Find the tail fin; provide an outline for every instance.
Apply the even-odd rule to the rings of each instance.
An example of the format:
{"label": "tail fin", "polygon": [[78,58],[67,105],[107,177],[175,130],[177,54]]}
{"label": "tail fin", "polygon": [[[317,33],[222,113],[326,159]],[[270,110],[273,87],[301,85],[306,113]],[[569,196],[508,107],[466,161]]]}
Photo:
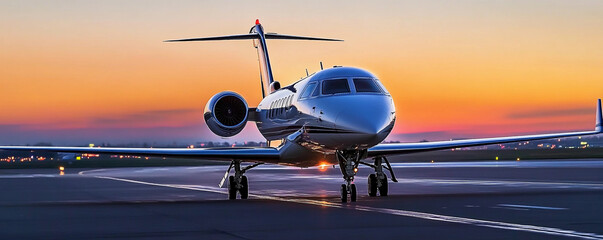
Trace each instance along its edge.
{"label": "tail fin", "polygon": [[177,42],[200,41],[229,40],[237,40],[252,39],[256,48],[257,48],[261,75],[260,75],[262,87],[262,96],[265,97],[270,91],[270,86],[274,80],[272,70],[266,45],[266,39],[302,40],[331,41],[343,41],[343,40],[323,38],[308,37],[302,36],[285,35],[273,33],[265,33],[261,24],[256,20],[255,25],[250,30],[249,34],[233,35],[212,37],[171,40],[167,40],[164,42]]}

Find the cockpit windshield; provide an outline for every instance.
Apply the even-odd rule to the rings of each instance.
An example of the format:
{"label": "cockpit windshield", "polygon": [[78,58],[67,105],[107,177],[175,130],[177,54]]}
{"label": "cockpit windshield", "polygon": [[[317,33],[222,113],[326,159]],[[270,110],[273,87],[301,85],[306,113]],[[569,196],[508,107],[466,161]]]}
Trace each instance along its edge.
{"label": "cockpit windshield", "polygon": [[348,93],[351,91],[350,90],[347,79],[334,79],[332,80],[324,80],[322,83],[322,94],[325,95],[335,94],[344,93]]}
{"label": "cockpit windshield", "polygon": [[356,91],[356,92],[361,93],[365,92],[374,93],[380,93],[381,91],[380,89],[374,81],[375,80],[369,79],[353,79],[354,84]]}
{"label": "cockpit windshield", "polygon": [[377,79],[371,78],[343,78],[339,79],[328,79],[320,81],[310,82],[305,88],[300,96],[300,100],[323,96],[328,96],[336,94],[382,94],[389,95],[389,94],[383,85]]}

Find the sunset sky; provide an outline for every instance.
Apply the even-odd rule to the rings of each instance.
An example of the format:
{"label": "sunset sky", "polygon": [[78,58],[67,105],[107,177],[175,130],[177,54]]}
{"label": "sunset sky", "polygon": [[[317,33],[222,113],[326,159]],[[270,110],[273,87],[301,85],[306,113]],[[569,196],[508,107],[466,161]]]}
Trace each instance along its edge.
{"label": "sunset sky", "polygon": [[[42,142],[61,144],[152,142],[164,143],[224,140],[211,133],[202,120],[203,107],[211,96],[221,91],[229,90],[241,93],[252,107],[261,101],[257,54],[250,41],[179,43],[163,43],[168,39],[247,33],[258,17],[267,32],[345,39],[345,42],[314,42],[269,40],[268,46],[275,78],[283,84],[289,84],[304,76],[306,67],[311,72],[319,70],[320,60],[327,66],[337,65],[361,67],[377,75],[393,95],[397,109],[396,125],[388,140],[411,141],[474,137],[484,137],[594,129],[596,98],[603,98],[603,1],[506,0],[494,1],[163,1],[0,1],[0,144],[22,144]],[[263,140],[252,121],[241,134],[225,141]]]}

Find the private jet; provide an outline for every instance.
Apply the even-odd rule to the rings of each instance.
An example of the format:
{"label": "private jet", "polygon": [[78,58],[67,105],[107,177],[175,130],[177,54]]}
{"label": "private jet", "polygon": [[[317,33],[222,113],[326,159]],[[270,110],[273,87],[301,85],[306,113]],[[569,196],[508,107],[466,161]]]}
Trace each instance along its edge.
{"label": "private jet", "polygon": [[388,196],[388,178],[397,183],[397,179],[387,157],[395,155],[475,146],[597,134],[602,133],[601,99],[597,101],[595,131],[589,131],[459,140],[430,142],[383,144],[384,139],[390,134],[396,119],[396,111],[393,99],[382,82],[369,71],[353,67],[333,67],[310,74],[288,86],[282,86],[273,77],[267,46],[267,39],[327,41],[343,41],[334,39],[266,33],[257,19],[247,34],[171,40],[165,42],[184,42],[230,40],[252,40],[258,54],[261,88],[263,98],[256,107],[250,107],[242,96],[232,91],[225,91],[214,95],[207,103],[204,110],[204,120],[213,133],[222,137],[230,137],[240,133],[249,121],[254,122],[261,133],[269,143],[267,147],[199,148],[96,148],[84,147],[0,146],[3,150],[48,151],[73,153],[116,154],[221,160],[231,162],[219,184],[221,188],[227,181],[228,199],[236,199],[238,194],[241,199],[247,199],[249,194],[249,183],[245,173],[255,167],[265,163],[301,167],[310,167],[325,163],[338,165],[344,180],[340,187],[341,202],[357,201],[357,190],[354,181],[360,164],[371,168],[375,171],[368,176],[368,196]]}

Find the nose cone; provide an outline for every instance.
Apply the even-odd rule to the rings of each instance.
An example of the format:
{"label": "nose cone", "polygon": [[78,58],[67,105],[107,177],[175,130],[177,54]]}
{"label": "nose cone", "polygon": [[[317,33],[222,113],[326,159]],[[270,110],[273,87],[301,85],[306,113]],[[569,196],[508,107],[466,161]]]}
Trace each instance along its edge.
{"label": "nose cone", "polygon": [[388,136],[392,129],[395,121],[395,109],[391,97],[379,95],[368,95],[360,97],[354,101],[341,107],[335,122],[336,128],[347,133],[339,140],[351,147],[360,147],[362,148],[374,146],[382,141]]}

